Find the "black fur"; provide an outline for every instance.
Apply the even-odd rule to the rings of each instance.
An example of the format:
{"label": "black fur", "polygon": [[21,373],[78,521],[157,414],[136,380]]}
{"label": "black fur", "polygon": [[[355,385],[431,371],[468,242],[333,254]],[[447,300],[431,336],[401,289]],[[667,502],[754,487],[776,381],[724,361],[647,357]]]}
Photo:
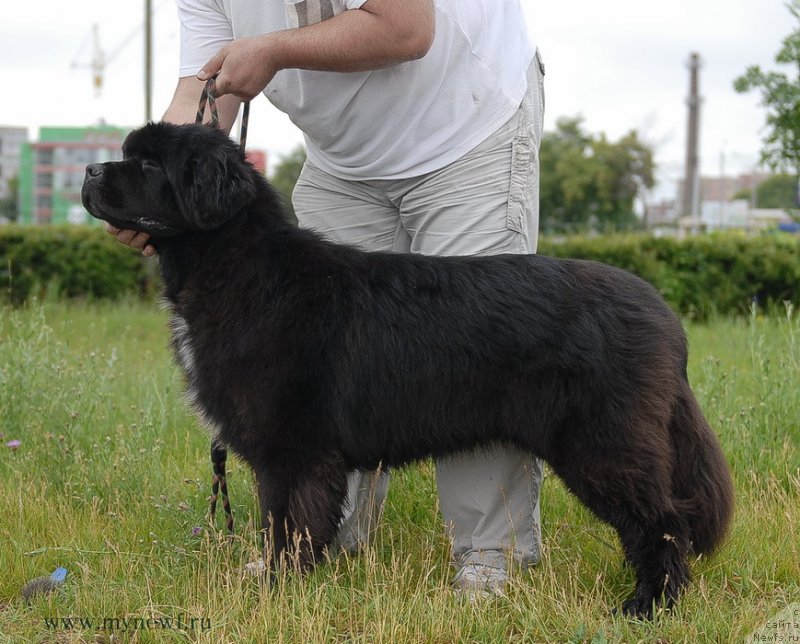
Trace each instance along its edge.
{"label": "black fur", "polygon": [[433,258],[406,254],[368,253],[329,242],[289,224],[269,183],[240,159],[239,149],[222,134],[205,126],[150,124],[127,137],[124,161],[89,166],[83,190],[84,205],[95,215],[120,227],[150,232],[159,253],[166,295],[172,310],[173,345],[198,411],[222,440],[254,468],[263,522],[272,532],[274,562],[289,549],[310,565],[335,535],[345,495],[348,470],[392,466],[501,442],[544,458],[573,493],[601,519],[615,527],[637,579],[635,594],[622,607],[627,614],[650,615],[654,604],[671,605],[689,580],[688,553],[709,553],[724,537],[732,511],[733,493],[728,468],[716,438],[701,413],[686,378],[687,345],[679,322],[653,287],[627,272],[597,263],[528,256]]}

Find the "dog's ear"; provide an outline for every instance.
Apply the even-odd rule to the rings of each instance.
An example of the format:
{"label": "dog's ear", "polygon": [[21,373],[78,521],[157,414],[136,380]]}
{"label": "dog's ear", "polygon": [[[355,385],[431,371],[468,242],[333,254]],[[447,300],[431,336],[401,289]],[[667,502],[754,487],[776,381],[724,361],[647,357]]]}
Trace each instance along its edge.
{"label": "dog's ear", "polygon": [[256,198],[256,187],[251,167],[241,156],[240,150],[231,144],[223,146],[213,145],[199,153],[190,156],[183,168],[175,168],[175,171],[182,172],[183,176],[172,185],[182,187],[177,192],[179,206],[188,225],[199,230],[212,230],[224,224]]}

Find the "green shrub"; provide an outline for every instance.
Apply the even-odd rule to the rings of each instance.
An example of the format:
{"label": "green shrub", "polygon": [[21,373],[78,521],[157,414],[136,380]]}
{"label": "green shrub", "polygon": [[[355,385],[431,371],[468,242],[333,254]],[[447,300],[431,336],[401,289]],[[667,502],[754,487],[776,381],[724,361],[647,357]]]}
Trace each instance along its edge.
{"label": "green shrub", "polygon": [[[690,318],[702,320],[716,314],[732,315],[748,313],[753,302],[768,310],[788,300],[800,306],[800,238],[780,234],[749,238],[738,233],[697,236],[682,240],[637,234],[568,239],[564,241],[542,238],[538,252],[545,255],[596,260],[629,270],[654,285],[677,312]],[[0,226],[0,302],[20,303],[34,296],[42,297],[45,293],[68,298],[113,299],[132,294],[151,294],[159,287],[154,267],[138,253],[117,243],[100,228],[84,226],[38,226]]]}
{"label": "green shrub", "polygon": [[42,297],[45,293],[65,298],[114,299],[132,294],[141,294],[153,288],[145,260],[137,253],[117,243],[101,228],[86,226],[11,226],[0,227],[0,302],[20,303],[32,297]]}
{"label": "green shrub", "polygon": [[682,240],[641,235],[622,235],[590,239],[578,238],[559,242],[543,239],[538,252],[547,255],[595,260],[621,267],[638,275],[655,286],[677,313],[696,319],[705,319],[714,314],[746,314],[754,303],[769,310],[787,301],[800,303],[800,239],[784,234],[767,235],[751,238],[734,233],[697,236]]}

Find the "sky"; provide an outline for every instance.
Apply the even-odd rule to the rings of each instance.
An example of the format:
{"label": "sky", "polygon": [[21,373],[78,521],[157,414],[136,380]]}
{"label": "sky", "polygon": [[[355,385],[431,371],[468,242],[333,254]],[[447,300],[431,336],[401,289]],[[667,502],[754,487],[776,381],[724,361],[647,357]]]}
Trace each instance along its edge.
{"label": "sky", "polygon": [[[705,176],[734,175],[757,168],[766,114],[758,93],[736,94],[732,81],[751,65],[780,70],[773,61],[783,38],[798,26],[782,0],[673,0],[667,3],[638,0],[575,1],[521,0],[532,40],[539,48],[546,67],[545,130],[554,130],[558,118],[582,116],[587,132],[617,140],[634,128],[655,153],[658,183],[650,199],[671,198],[684,171],[689,80],[687,64],[691,52],[698,52],[704,62],[700,73],[701,115],[700,167]],[[143,0],[41,0],[18,3],[4,13],[0,28],[0,74],[4,96],[0,104],[0,126],[23,126],[35,140],[40,126],[86,126],[102,120],[112,125],[137,126],[144,122]],[[158,119],[170,101],[177,80],[179,27],[173,0],[154,0],[153,116]],[[266,150],[273,165],[303,140],[299,131],[261,96],[252,103],[248,146]],[[98,24],[99,41],[106,60],[102,94],[96,96],[88,64],[92,57],[92,25]]]}

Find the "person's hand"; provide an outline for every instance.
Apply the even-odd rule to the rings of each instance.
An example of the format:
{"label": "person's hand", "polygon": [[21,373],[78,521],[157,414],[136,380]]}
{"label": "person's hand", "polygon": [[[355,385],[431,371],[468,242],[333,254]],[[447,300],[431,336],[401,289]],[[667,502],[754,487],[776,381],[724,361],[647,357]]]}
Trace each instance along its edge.
{"label": "person's hand", "polygon": [[147,243],[149,239],[149,235],[145,233],[128,230],[119,229],[112,225],[107,223],[106,226],[106,231],[110,234],[116,237],[119,242],[141,251],[145,257],[150,257],[156,254],[155,247]]}
{"label": "person's hand", "polygon": [[205,81],[216,75],[216,92],[218,96],[230,94],[244,101],[251,100],[264,90],[279,69],[273,62],[272,48],[272,37],[265,35],[235,40],[224,47],[212,58],[208,61],[197,75],[198,80]]}

